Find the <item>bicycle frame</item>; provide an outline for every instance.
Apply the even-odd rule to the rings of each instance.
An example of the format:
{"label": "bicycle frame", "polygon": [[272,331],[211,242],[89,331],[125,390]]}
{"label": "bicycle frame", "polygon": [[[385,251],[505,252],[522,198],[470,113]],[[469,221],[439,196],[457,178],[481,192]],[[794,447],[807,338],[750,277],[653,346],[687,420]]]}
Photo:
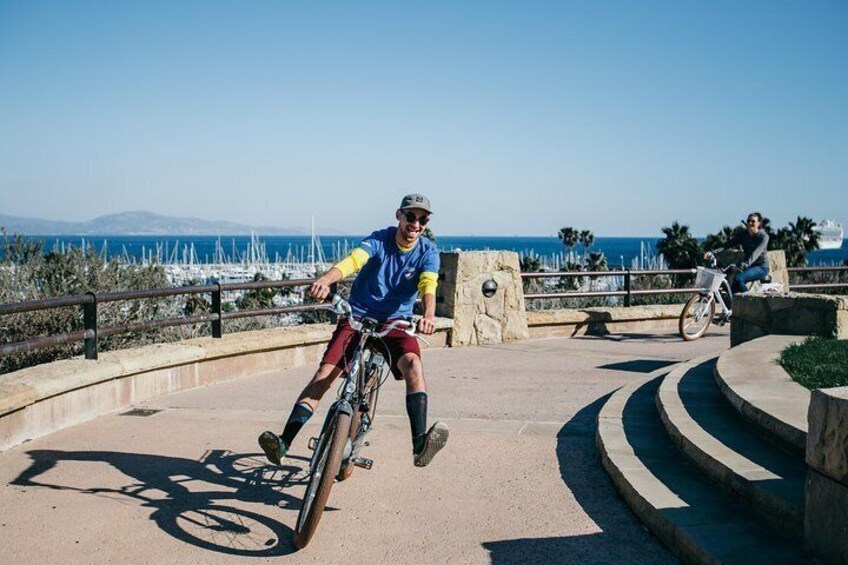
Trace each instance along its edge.
{"label": "bicycle frame", "polygon": [[[712,295],[712,299],[721,305],[723,313],[731,311],[730,307],[724,300],[720,290],[711,290],[710,292]],[[726,291],[728,296],[732,296],[732,293],[729,281],[726,276],[725,279],[721,281],[721,285]]]}
{"label": "bicycle frame", "polygon": [[295,530],[295,547],[304,548],[314,535],[334,483],[348,478],[356,465],[370,470],[373,461],[356,456],[361,446],[366,445],[362,439],[372,426],[372,416],[375,409],[376,393],[381,383],[380,377],[383,371],[383,356],[373,340],[382,338],[402,324],[408,325],[407,335],[415,336],[411,322],[407,320],[395,320],[385,325],[382,331],[376,331],[380,324],[375,320],[366,318],[360,319],[353,317],[350,305],[338,295],[333,295],[331,309],[338,314],[350,316],[349,323],[359,340],[355,348],[351,359],[344,369],[337,399],[329,409],[319,436],[310,440],[309,446],[313,451],[309,465],[309,479]]}
{"label": "bicycle frame", "polygon": [[[336,412],[342,412],[350,415],[352,419],[358,417],[362,418],[362,423],[357,430],[356,437],[346,445],[343,461],[348,461],[356,458],[363,443],[363,438],[371,428],[372,421],[369,413],[368,398],[371,392],[368,386],[369,376],[376,375],[376,381],[373,386],[379,386],[379,376],[383,368],[382,354],[373,349],[372,341],[375,336],[377,327],[376,323],[357,331],[359,342],[352,358],[343,372],[343,379],[339,389],[339,397],[330,408],[325,418],[319,438],[325,433]],[[309,467],[311,474],[317,462],[319,451],[314,448]],[[371,362],[375,357],[379,357],[379,361]]]}

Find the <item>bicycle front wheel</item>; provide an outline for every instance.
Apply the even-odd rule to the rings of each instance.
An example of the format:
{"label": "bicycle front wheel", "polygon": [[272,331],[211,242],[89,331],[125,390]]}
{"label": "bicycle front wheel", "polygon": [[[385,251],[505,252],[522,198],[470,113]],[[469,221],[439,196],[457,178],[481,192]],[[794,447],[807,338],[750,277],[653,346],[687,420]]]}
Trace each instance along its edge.
{"label": "bicycle front wheel", "polygon": [[[375,370],[366,380],[370,390],[368,404],[369,407],[367,417],[369,425],[373,423],[376,411],[376,405],[380,386],[379,380],[380,372]],[[354,470],[353,454],[348,459],[343,461],[338,475],[337,480],[341,482],[350,478]],[[361,411],[357,411],[351,424],[349,437],[352,444],[356,441],[359,430],[365,416]]]}
{"label": "bicycle front wheel", "polygon": [[711,295],[707,294],[700,294],[691,297],[687,302],[680,315],[679,322],[679,332],[682,338],[687,341],[691,341],[700,338],[705,334],[711,323],[715,314],[715,301]]}
{"label": "bicycle front wheel", "polygon": [[295,533],[294,544],[300,550],[307,545],[315,532],[326,505],[336,476],[339,470],[348,436],[351,420],[351,415],[341,412],[336,412],[330,424],[321,438],[316,449],[316,463],[309,482],[298,517]]}

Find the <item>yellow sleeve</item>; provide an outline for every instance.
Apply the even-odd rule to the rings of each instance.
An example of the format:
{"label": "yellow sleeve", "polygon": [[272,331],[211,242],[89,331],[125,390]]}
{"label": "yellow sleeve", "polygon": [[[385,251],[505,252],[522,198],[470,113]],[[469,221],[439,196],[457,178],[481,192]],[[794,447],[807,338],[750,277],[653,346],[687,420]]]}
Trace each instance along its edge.
{"label": "yellow sleeve", "polygon": [[367,251],[357,246],[345,259],[333,266],[340,270],[344,278],[346,278],[358,272],[365,264],[368,260],[370,256]]}
{"label": "yellow sleeve", "polygon": [[418,291],[421,296],[428,294],[435,295],[437,286],[438,274],[434,272],[427,272],[425,271],[420,274],[418,286]]}

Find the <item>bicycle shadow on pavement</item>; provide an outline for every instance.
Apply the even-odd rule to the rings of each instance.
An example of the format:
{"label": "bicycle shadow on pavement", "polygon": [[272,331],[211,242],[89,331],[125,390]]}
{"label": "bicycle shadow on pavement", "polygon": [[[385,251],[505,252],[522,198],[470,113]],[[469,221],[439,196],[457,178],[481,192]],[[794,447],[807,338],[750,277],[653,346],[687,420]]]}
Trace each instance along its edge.
{"label": "bicycle shadow on pavement", "polygon": [[[651,534],[644,529],[620,497],[602,465],[595,443],[598,414],[612,392],[581,409],[558,432],[556,450],[561,478],[585,513],[600,532],[571,536],[515,539],[486,542],[481,545],[489,552],[492,565],[510,565],[522,563],[677,563],[674,559]],[[569,528],[570,524],[562,524],[563,529]]]}
{"label": "bicycle shadow on pavement", "polygon": [[[118,500],[137,500],[141,506],[155,509],[150,517],[163,531],[182,541],[201,548],[219,553],[249,557],[263,557],[287,555],[295,551],[291,528],[270,517],[280,510],[299,510],[301,501],[287,492],[291,487],[304,483],[303,468],[293,465],[274,466],[266,463],[261,454],[238,454],[223,450],[209,450],[198,460],[149,454],[101,451],[31,450],[26,453],[33,461],[10,485],[72,491]],[[82,487],[42,482],[42,477],[63,462],[106,463],[136,482],[118,487]],[[271,509],[258,513],[244,508],[251,504],[260,504]]]}

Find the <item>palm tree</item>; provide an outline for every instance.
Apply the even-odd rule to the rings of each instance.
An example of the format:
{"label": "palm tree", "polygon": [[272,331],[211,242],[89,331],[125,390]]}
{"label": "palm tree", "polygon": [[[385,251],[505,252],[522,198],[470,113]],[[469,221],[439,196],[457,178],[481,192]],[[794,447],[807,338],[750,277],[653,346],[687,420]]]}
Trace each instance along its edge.
{"label": "palm tree", "polygon": [[580,238],[579,231],[571,227],[564,227],[558,231],[558,237],[562,242],[567,254],[571,253],[572,249],[576,246]]}
{"label": "palm tree", "polygon": [[739,233],[746,229],[742,226],[738,226],[732,229],[730,226],[723,226],[720,231],[714,234],[708,234],[705,239],[703,246],[705,250],[710,250],[727,247],[728,242]]}
{"label": "palm tree", "polygon": [[688,226],[680,224],[675,220],[671,226],[661,228],[665,238],[657,243],[657,250],[663,254],[672,269],[678,269],[693,268],[698,265],[703,255],[701,246],[697,239],[693,237]]}
{"label": "palm tree", "polygon": [[775,236],[775,245],[777,249],[783,249],[786,257],[787,266],[792,267],[804,266],[806,262],[806,253],[819,249],[819,233],[815,229],[816,224],[811,218],[798,216],[795,222],[790,222],[788,226],[778,230]]}
{"label": "palm tree", "polygon": [[589,248],[593,245],[595,238],[593,233],[589,230],[582,230],[579,234],[579,240],[581,245],[583,249],[583,263],[586,264],[586,256]]}
{"label": "palm tree", "polygon": [[774,234],[774,230],[769,217],[763,217],[760,225],[760,229],[766,232],[766,234],[771,238]]}

